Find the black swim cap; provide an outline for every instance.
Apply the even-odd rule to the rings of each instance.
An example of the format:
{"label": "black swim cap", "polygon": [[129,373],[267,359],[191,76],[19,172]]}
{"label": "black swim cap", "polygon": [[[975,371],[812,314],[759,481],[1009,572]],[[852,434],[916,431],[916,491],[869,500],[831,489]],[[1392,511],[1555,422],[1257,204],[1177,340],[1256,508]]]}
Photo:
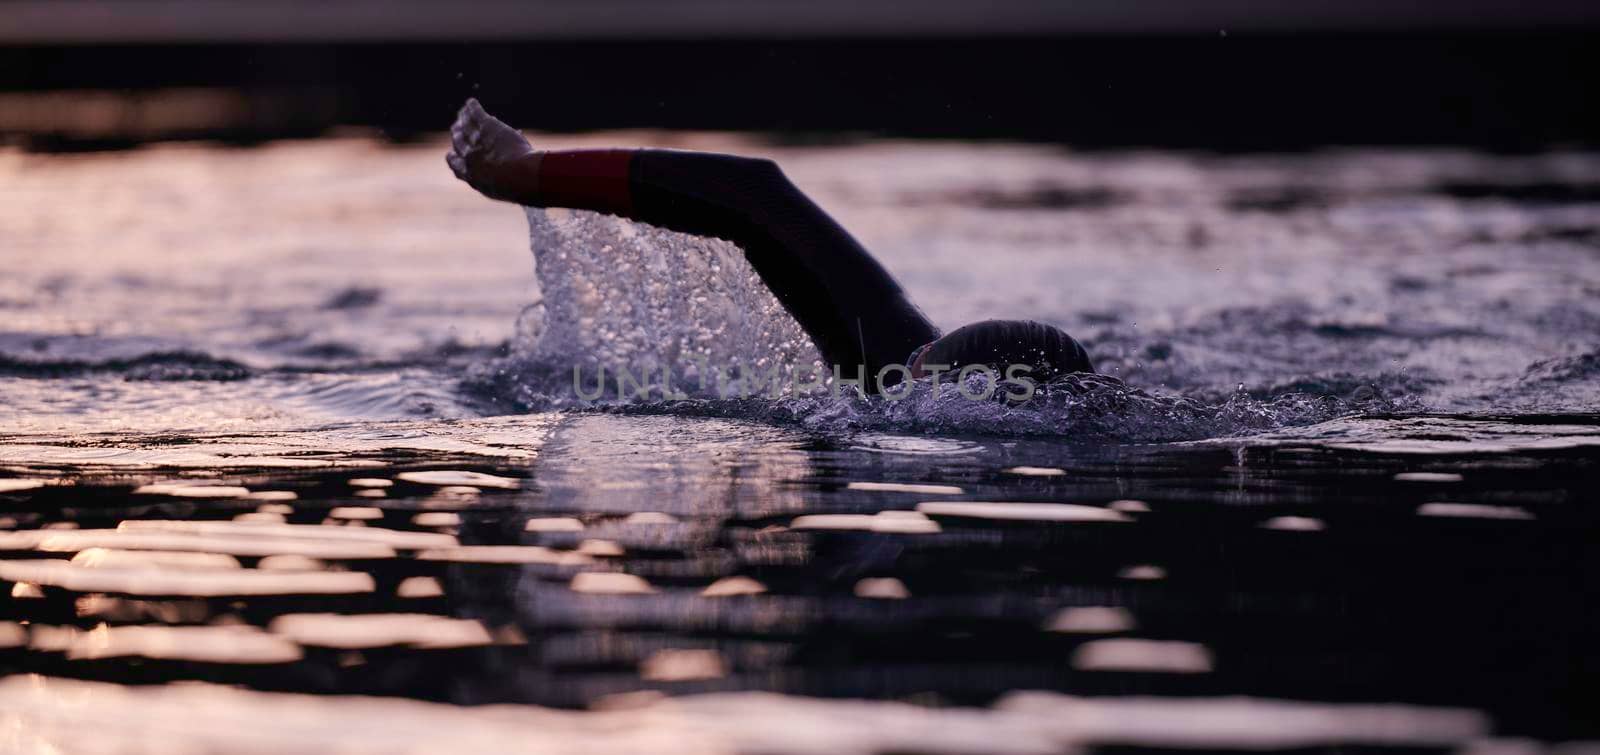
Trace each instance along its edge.
{"label": "black swim cap", "polygon": [[1008,365],[1021,364],[1031,366],[1034,371],[1022,374],[1036,381],[1043,381],[1062,374],[1095,371],[1083,346],[1061,329],[1035,321],[1013,320],[989,320],[962,326],[919,350],[912,358],[914,372],[922,365],[949,365],[953,371],[968,365],[979,364],[988,366],[1003,378]]}

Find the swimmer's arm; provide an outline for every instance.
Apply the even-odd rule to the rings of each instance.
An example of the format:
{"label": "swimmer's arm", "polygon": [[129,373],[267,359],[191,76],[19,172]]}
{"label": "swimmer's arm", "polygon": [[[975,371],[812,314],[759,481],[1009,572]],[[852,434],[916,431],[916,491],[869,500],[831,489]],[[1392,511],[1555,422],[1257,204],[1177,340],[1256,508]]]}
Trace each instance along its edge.
{"label": "swimmer's arm", "polygon": [[914,349],[938,337],[938,331],[907,298],[897,281],[843,228],[793,185],[771,160],[716,154],[661,150],[588,150],[535,152],[517,132],[482,111],[475,101],[469,101],[453,130],[454,151],[447,158],[456,175],[492,198],[538,207],[564,207],[605,212],[686,233],[726,239],[740,246],[756,272],[822,351],[823,359],[853,375],[856,364],[864,367],[869,379],[884,366],[901,364]]}
{"label": "swimmer's arm", "polygon": [[891,275],[848,232],[788,180],[772,160],[708,153],[648,149],[543,152],[533,195],[524,197],[530,206],[579,208],[609,213],[680,232],[728,240],[739,246],[756,273],[813,340],[827,364],[840,365],[843,374],[853,376],[859,364],[870,380],[884,366],[902,364],[914,349],[938,337],[938,332],[911,302]]}

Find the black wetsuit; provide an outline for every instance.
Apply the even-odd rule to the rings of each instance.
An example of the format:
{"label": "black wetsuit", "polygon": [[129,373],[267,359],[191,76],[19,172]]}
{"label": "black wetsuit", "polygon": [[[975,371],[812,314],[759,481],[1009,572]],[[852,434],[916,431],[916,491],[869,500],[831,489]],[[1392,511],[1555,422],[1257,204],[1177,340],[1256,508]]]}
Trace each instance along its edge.
{"label": "black wetsuit", "polygon": [[[869,391],[882,368],[905,364],[915,350],[940,336],[933,324],[911,303],[897,282],[850,234],[791,183],[773,161],[728,155],[664,150],[587,150],[542,153],[536,206],[558,206],[607,212],[680,232],[725,239],[741,247],[754,270],[813,340],[827,364],[837,366],[844,377],[854,379],[860,367]],[[897,383],[900,371],[891,371],[884,384]]]}

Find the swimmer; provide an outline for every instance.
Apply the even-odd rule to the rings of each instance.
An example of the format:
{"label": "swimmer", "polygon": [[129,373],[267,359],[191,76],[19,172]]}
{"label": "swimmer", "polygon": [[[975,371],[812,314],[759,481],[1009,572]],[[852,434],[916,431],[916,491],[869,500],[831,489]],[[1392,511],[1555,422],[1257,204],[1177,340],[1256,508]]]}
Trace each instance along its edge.
{"label": "swimmer", "polygon": [[[773,161],[721,154],[649,149],[537,150],[517,131],[486,112],[476,99],[469,99],[452,127],[452,149],[445,159],[456,176],[487,197],[526,206],[573,208],[607,213],[681,232],[723,239],[738,245],[757,274],[818,347],[825,362],[847,378],[863,374],[865,386],[885,387],[897,384],[904,373],[916,378],[973,365],[985,365],[1001,377],[1021,376],[1040,383],[1060,374],[1094,371],[1084,348],[1062,329],[1032,321],[992,320],[973,323],[942,335],[883,267],[850,234],[789,181]],[[1013,365],[1025,365],[1030,371],[1006,372]]]}

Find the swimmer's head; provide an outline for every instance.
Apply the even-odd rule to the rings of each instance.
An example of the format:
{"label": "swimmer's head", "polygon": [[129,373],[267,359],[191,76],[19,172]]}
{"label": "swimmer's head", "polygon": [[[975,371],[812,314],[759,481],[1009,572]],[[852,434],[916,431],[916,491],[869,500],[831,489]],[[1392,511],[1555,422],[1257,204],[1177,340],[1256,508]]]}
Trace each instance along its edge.
{"label": "swimmer's head", "polygon": [[1093,372],[1093,366],[1083,346],[1061,329],[1035,321],[989,320],[963,326],[920,348],[912,355],[909,367],[914,378],[930,374],[924,366],[945,365],[953,372],[970,365],[986,365],[1002,378],[1010,365],[1027,365],[1032,371],[1019,374],[1036,381],[1045,381],[1059,375],[1077,372]]}

